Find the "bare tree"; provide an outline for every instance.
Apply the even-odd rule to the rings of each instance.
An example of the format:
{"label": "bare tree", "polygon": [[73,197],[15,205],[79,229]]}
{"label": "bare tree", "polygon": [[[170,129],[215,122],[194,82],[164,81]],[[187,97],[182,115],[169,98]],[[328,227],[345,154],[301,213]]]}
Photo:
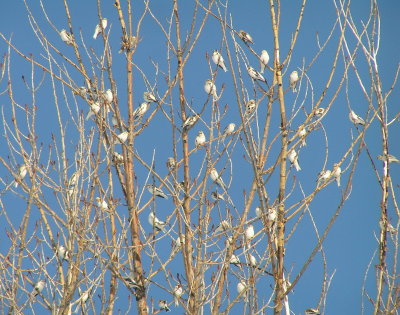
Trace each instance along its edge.
{"label": "bare tree", "polygon": [[[98,25],[93,25],[94,37],[88,37],[74,17],[68,1],[64,0],[65,22],[63,28],[41,1],[42,15],[34,14],[30,3],[24,0],[29,21],[40,49],[40,55],[28,54],[15,45],[10,34],[0,34],[7,48],[1,66],[3,136],[7,147],[0,156],[2,175],[1,223],[7,233],[6,248],[2,245],[1,260],[0,304],[3,312],[21,314],[45,309],[57,314],[134,312],[141,314],[154,314],[180,307],[187,314],[225,314],[242,309],[243,314],[294,313],[289,296],[306,272],[313,272],[315,257],[320,253],[323,273],[319,299],[305,311],[307,315],[323,313],[335,270],[328,269],[324,243],[344,205],[352,195],[353,181],[361,152],[366,152],[381,193],[378,246],[369,264],[376,264],[376,293],[363,288],[363,313],[365,297],[375,313],[396,314],[399,304],[398,264],[398,231],[400,214],[391,173],[391,163],[400,162],[390,152],[391,135],[397,128],[400,112],[391,108],[390,97],[396,86],[399,68],[394,72],[391,86],[385,92],[378,66],[381,35],[381,21],[376,1],[371,0],[369,17],[362,23],[354,22],[349,0],[332,0],[336,18],[325,39],[316,38],[318,50],[299,65],[292,62],[304,24],[307,1],[302,0],[291,35],[282,35],[281,1],[270,0],[266,5],[273,41],[261,52],[255,50],[257,39],[237,26],[229,1],[193,1],[189,4],[174,0],[169,2],[169,11],[159,15],[152,2],[145,0],[133,8],[132,1],[114,2],[114,20],[102,1],[97,1]],[[298,258],[299,265],[293,270],[285,259],[291,244],[307,220],[314,227],[307,236],[313,248]],[[208,78],[204,80],[191,72],[201,51],[200,42],[210,29],[221,34],[214,50],[207,52],[201,66],[208,70]],[[336,139],[328,127],[339,123],[330,118],[338,107],[352,135],[349,139]],[[325,152],[314,156],[319,175],[302,166],[310,140]],[[382,170],[368,143],[372,124],[379,124]],[[139,49],[154,50],[153,31],[163,38],[159,53],[162,59],[142,60],[136,56]],[[319,224],[315,218],[320,206],[316,200],[322,196],[332,201],[326,224]],[[324,81],[315,79],[311,73],[332,46]],[[13,75],[15,64],[30,66],[30,77],[17,81]],[[356,90],[364,94],[366,106],[356,107],[351,101]],[[340,143],[337,151],[329,150],[331,141]],[[371,277],[368,266],[364,278]],[[336,203],[333,196],[341,195]]]}

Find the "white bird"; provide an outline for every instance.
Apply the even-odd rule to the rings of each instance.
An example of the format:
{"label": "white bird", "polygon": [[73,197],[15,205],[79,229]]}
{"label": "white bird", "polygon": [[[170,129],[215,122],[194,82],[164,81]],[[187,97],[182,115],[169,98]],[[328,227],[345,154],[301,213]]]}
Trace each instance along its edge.
{"label": "white bird", "polygon": [[390,222],[386,220],[386,229],[385,229],[385,225],[383,220],[381,218],[379,221],[379,225],[381,229],[381,230],[385,230],[387,231],[391,234],[395,234],[397,230],[393,226]]}
{"label": "white bird", "polygon": [[86,121],[87,120],[94,115],[99,113],[100,109],[100,104],[97,102],[93,103],[89,103],[90,109],[86,117]]}
{"label": "white bird", "polygon": [[254,238],[255,234],[255,233],[253,225],[250,225],[246,228],[245,233],[245,237],[246,241],[250,241]]}
{"label": "white bird", "polygon": [[195,146],[198,147],[204,145],[206,141],[206,138],[204,133],[201,129],[198,133],[198,134],[195,139]]}
{"label": "white bird", "polygon": [[260,73],[252,67],[250,66],[248,66],[247,69],[248,73],[251,78],[255,80],[259,80],[265,82],[266,82],[266,80],[261,73]]}
{"label": "white bird", "polygon": [[143,95],[144,100],[147,102],[151,103],[152,102],[156,102],[154,103],[158,102],[158,101],[154,94],[150,92],[144,92]]}
{"label": "white bird", "polygon": [[176,161],[175,160],[173,157],[169,157],[167,160],[166,165],[169,170],[171,170],[175,169],[176,165]]}
{"label": "white bird", "polygon": [[263,73],[267,64],[268,64],[270,58],[268,52],[266,50],[262,50],[260,57],[260,65],[261,67],[260,72]]}
{"label": "white bird", "polygon": [[325,108],[320,107],[320,108],[315,109],[314,114],[314,116],[318,116],[318,117],[322,116],[325,112]]}
{"label": "white bird", "polygon": [[150,107],[150,103],[148,102],[142,102],[139,107],[135,110],[134,110],[133,114],[134,120],[136,120],[140,118],[147,112]]}
{"label": "white bird", "polygon": [[236,125],[233,123],[229,123],[224,130],[223,135],[223,136],[227,136],[233,133],[235,129]]}
{"label": "white bird", "polygon": [[352,110],[351,110],[349,114],[349,118],[352,123],[356,125],[358,124],[361,125],[365,125],[365,121]]}
{"label": "white bird", "polygon": [[217,100],[218,99],[217,90],[216,92],[216,87],[212,80],[206,80],[204,85],[204,89],[207,94],[210,95],[210,93],[213,97],[213,100]]}
{"label": "white bird", "polygon": [[41,293],[46,285],[46,281],[45,280],[41,280],[39,281],[35,284],[34,289],[32,293],[33,298],[34,297]]}
{"label": "white bird", "polygon": [[95,199],[98,207],[103,211],[107,211],[109,210],[108,205],[108,204],[105,200],[100,198],[101,197],[96,197]]}
{"label": "white bird", "polygon": [[300,171],[301,169],[301,168],[298,162],[298,157],[297,153],[294,149],[290,151],[288,155],[288,158],[291,164],[295,166],[296,171]]}
{"label": "white bird", "polygon": [[96,39],[98,35],[103,31],[101,30],[105,30],[107,26],[107,18],[102,18],[101,21],[101,26],[100,23],[96,25],[93,37],[93,39]]}
{"label": "white bird", "polygon": [[179,284],[178,283],[175,287],[173,292],[174,296],[174,302],[176,307],[179,306],[179,298],[182,296],[183,292],[182,286]]}
{"label": "white bird", "polygon": [[334,170],[333,168],[332,174],[334,177],[336,181],[338,187],[340,187],[340,183],[341,175],[342,172],[340,167],[336,162],[334,165]]}
{"label": "white bird", "polygon": [[269,209],[268,207],[267,213],[267,217],[269,221],[274,222],[275,222],[275,221],[277,217],[277,208],[275,207],[270,207]]}
{"label": "white bird", "polygon": [[393,162],[398,163],[400,163],[400,160],[399,160],[394,156],[390,154],[387,154],[387,159],[386,156],[380,155],[377,156],[377,160],[378,159],[382,161],[384,161],[388,160],[390,164],[391,163]]}
{"label": "white bird", "polygon": [[246,290],[247,286],[246,282],[242,280],[239,283],[238,281],[237,287],[237,291],[239,295],[242,295],[244,300],[247,301],[247,299],[244,292]]}
{"label": "white bird", "polygon": [[146,186],[147,189],[152,195],[166,199],[168,199],[168,196],[159,188],[153,185],[149,184],[147,185]]}
{"label": "white bird", "polygon": [[120,164],[122,164],[124,162],[124,158],[123,155],[119,154],[121,153],[115,152],[113,154],[115,163]]}
{"label": "white bird", "polygon": [[255,213],[257,218],[261,218],[263,215],[262,209],[261,208],[257,206],[255,209]]}
{"label": "white bird", "polygon": [[[22,164],[19,168],[18,176],[17,180],[18,178],[21,182],[24,179],[27,174],[27,166],[24,164]],[[19,182],[15,181],[14,186],[16,188],[18,187],[18,183]]]}
{"label": "white bird", "polygon": [[129,132],[127,131],[125,131],[123,132],[118,135],[117,134],[117,139],[115,139],[114,144],[118,144],[121,143],[121,144],[125,143],[128,138]]}
{"label": "white bird", "polygon": [[301,147],[306,146],[306,141],[305,137],[307,133],[307,130],[304,128],[303,128],[299,131],[298,135],[302,140]]}
{"label": "white bird", "polygon": [[310,309],[306,309],[305,312],[306,315],[319,315],[320,313],[318,309],[312,308],[308,308]]}
{"label": "white bird", "polygon": [[195,114],[195,115],[187,117],[187,118],[184,122],[182,126],[182,128],[188,130],[196,123],[200,116],[199,114]]}
{"label": "white bird", "polygon": [[330,178],[331,174],[332,174],[330,170],[323,170],[318,174],[317,179],[317,183],[319,184],[320,182],[324,182],[328,180]]}
{"label": "white bird", "polygon": [[236,255],[232,254],[232,256],[230,258],[230,264],[238,265],[240,264],[240,260],[239,259]]}
{"label": "white bird", "polygon": [[160,300],[158,301],[158,305],[160,309],[161,310],[165,310],[166,312],[170,312],[171,310],[168,306],[168,304],[166,300]]}
{"label": "white bird", "polygon": [[222,188],[225,189],[225,185],[222,179],[219,175],[216,169],[214,168],[213,167],[210,173],[210,177],[212,180],[214,182]]}
{"label": "white bird", "polygon": [[254,44],[252,37],[246,32],[242,30],[241,30],[237,33],[239,33],[239,37],[244,41],[242,42]]}
{"label": "white bird", "polygon": [[297,91],[296,86],[299,79],[298,73],[297,71],[293,71],[290,75],[289,79],[290,83],[290,87],[291,87],[293,92],[296,92]]}
{"label": "white bird", "polygon": [[79,296],[80,296],[78,300],[80,301],[80,305],[78,304],[76,308],[74,313],[78,313],[80,306],[83,310],[85,304],[89,298],[90,292],[91,290],[89,289],[83,292],[82,291],[79,286],[78,288]]}
{"label": "white bird", "polygon": [[69,252],[65,246],[62,245],[57,248],[57,254],[58,258],[61,263],[64,261],[62,260],[69,260]]}
{"label": "white bird", "polygon": [[252,114],[254,111],[256,107],[256,103],[254,99],[250,99],[246,104],[245,106],[246,106],[245,114],[248,116]]}
{"label": "white bird", "polygon": [[172,252],[174,253],[175,252],[179,251],[182,247],[182,246],[185,242],[185,236],[184,234],[180,234],[176,239],[173,244]]}
{"label": "white bird", "polygon": [[67,44],[68,45],[73,45],[73,39],[71,34],[69,33],[64,29],[63,28],[60,32],[60,36],[63,42]]}
{"label": "white bird", "polygon": [[68,182],[68,187],[74,187],[76,184],[79,176],[79,172],[77,170],[76,173],[75,171],[69,179]]}
{"label": "white bird", "polygon": [[223,197],[224,196],[216,192],[212,192],[211,195],[212,199],[217,201],[220,200],[225,201],[225,198]]}
{"label": "white bird", "polygon": [[158,231],[165,231],[164,228],[166,226],[166,222],[159,220],[155,215],[153,211],[149,212],[148,221],[151,226]]}
{"label": "white bird", "polygon": [[251,254],[249,254],[249,260],[250,266],[255,267],[257,266],[257,261],[255,257]]}
{"label": "white bird", "polygon": [[218,50],[214,50],[213,55],[212,53],[212,58],[213,62],[224,70],[224,72],[227,72],[227,69],[224,63],[224,60],[222,56],[219,52]]}
{"label": "white bird", "polygon": [[218,226],[215,231],[215,233],[218,233],[216,234],[223,232],[227,231],[227,230],[232,228],[231,224],[226,220],[223,220]]}
{"label": "white bird", "polygon": [[112,89],[107,89],[104,94],[104,96],[108,104],[111,104],[113,100],[113,94],[111,90]]}

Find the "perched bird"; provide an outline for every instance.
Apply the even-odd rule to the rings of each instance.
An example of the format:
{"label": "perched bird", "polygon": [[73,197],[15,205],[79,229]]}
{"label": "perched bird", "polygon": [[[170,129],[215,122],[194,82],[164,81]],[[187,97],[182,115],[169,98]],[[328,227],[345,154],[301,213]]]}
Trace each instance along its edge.
{"label": "perched bird", "polygon": [[223,195],[220,194],[215,191],[216,192],[212,192],[211,195],[212,199],[217,201],[220,200],[225,201],[225,197],[224,199]]}
{"label": "perched bird", "polygon": [[73,38],[71,34],[69,33],[64,29],[63,28],[60,32],[60,36],[63,42],[67,44],[68,45],[73,45]]}
{"label": "perched bird", "polygon": [[236,255],[232,254],[232,256],[230,258],[230,264],[238,265],[240,264],[240,260],[239,259]]}
{"label": "perched bird", "polygon": [[225,189],[225,185],[222,179],[219,175],[216,169],[214,168],[212,168],[210,173],[210,177],[212,180],[214,182],[222,188]]}
{"label": "perched bird", "polygon": [[318,174],[317,179],[317,180],[318,185],[320,182],[324,182],[328,180],[329,179],[331,175],[331,171],[329,170],[323,170]]}
{"label": "perched bird", "polygon": [[241,280],[242,281],[238,282],[237,287],[237,291],[239,295],[243,295],[244,300],[247,301],[247,297],[245,295],[245,293],[244,293],[247,287],[247,285],[245,281]]}
{"label": "perched bird", "polygon": [[216,87],[212,80],[206,80],[204,85],[204,89],[207,94],[210,95],[210,93],[213,97],[213,100],[217,100],[218,99],[217,90],[216,92]]}
{"label": "perched bird", "polygon": [[252,67],[250,66],[248,66],[247,69],[248,73],[251,78],[255,80],[259,80],[265,82],[266,82],[266,80],[261,73],[260,73]]}
{"label": "perched bird", "polygon": [[152,210],[149,214],[148,219],[149,224],[156,230],[159,231],[165,231],[164,227],[166,226],[166,222],[159,220],[155,215],[153,211]]}
{"label": "perched bird", "polygon": [[204,133],[201,129],[198,133],[198,134],[195,139],[195,143],[196,147],[203,146],[205,144],[206,140],[206,138]]}
{"label": "perched bird", "polygon": [[381,218],[379,221],[379,225],[381,229],[382,230],[387,231],[391,234],[395,234],[397,230],[398,229],[395,229],[391,223],[387,220],[386,221],[386,229],[385,226],[384,222]]}
{"label": "perched bird", "polygon": [[227,231],[227,230],[232,228],[231,224],[226,220],[223,220],[218,226],[215,231],[215,233],[218,233],[216,234],[223,232]]}
{"label": "perched bird", "polygon": [[154,94],[150,92],[144,92],[143,95],[143,97],[145,101],[150,103],[153,102],[157,103],[158,101]]}
{"label": "perched bird", "polygon": [[266,50],[262,50],[260,57],[260,65],[261,67],[260,72],[263,73],[267,64],[268,64],[270,58],[268,52]]}
{"label": "perched bird", "polygon": [[235,129],[236,125],[233,123],[229,123],[224,130],[223,135],[223,136],[227,136],[233,133]]}
{"label": "perched bird", "polygon": [[255,209],[255,213],[257,218],[261,218],[263,215],[262,209],[260,207],[256,207]]}
{"label": "perched bird", "polygon": [[113,100],[113,94],[111,90],[112,89],[107,89],[104,94],[105,99],[109,105],[110,104],[111,104]]}
{"label": "perched bird", "polygon": [[90,109],[86,117],[86,121],[87,120],[94,115],[99,113],[100,109],[100,104],[97,102],[93,103],[89,103]]}
{"label": "perched bird", "polygon": [[118,164],[122,164],[124,161],[124,159],[123,155],[119,154],[118,152],[114,152],[113,154],[114,158],[114,162]]}
{"label": "perched bird", "polygon": [[113,113],[111,120],[113,128],[114,127],[118,126],[118,120],[116,115],[114,114]]}
{"label": "perched bird", "polygon": [[303,128],[298,132],[298,136],[302,139],[301,147],[306,146],[306,141],[305,137],[307,133],[307,130],[304,128]]}
{"label": "perched bird", "polygon": [[93,37],[93,39],[96,39],[99,34],[104,30],[106,29],[108,20],[106,19],[108,18],[102,18],[101,21],[101,26],[100,23],[96,25]]}
{"label": "perched bird", "polygon": [[83,292],[82,291],[79,286],[78,288],[80,305],[78,304],[75,310],[75,313],[78,313],[79,311],[79,307],[81,307],[83,309],[86,303],[89,298],[91,289],[89,289]]}
{"label": "perched bird", "polygon": [[69,259],[69,252],[65,246],[62,245],[57,248],[57,255],[60,262],[62,263],[64,259],[65,260],[68,261]]}
{"label": "perched bird", "polygon": [[135,290],[139,288],[140,288],[140,287],[134,279],[134,277],[132,274],[131,276],[127,276],[122,279],[125,281],[128,288],[135,289]]}
{"label": "perched bird", "polygon": [[[19,168],[18,176],[17,179],[21,181],[24,179],[27,174],[27,166],[24,164],[22,164]],[[14,186],[16,188],[18,187],[18,183],[16,180]]]}
{"label": "perched bird", "polygon": [[332,174],[334,177],[336,181],[338,187],[340,187],[341,170],[340,166],[336,163],[334,165],[334,170],[333,168]]}
{"label": "perched bird", "polygon": [[301,169],[301,168],[298,162],[298,157],[297,153],[294,149],[292,150],[291,150],[287,156],[291,164],[295,166],[296,171],[300,171]]}
{"label": "perched bird", "polygon": [[170,308],[169,308],[166,300],[160,300],[158,301],[158,305],[160,309],[161,310],[165,310],[167,312],[171,311]]}
{"label": "perched bird", "polygon": [[254,44],[252,37],[246,32],[242,30],[241,30],[237,33],[239,33],[239,37],[244,41],[242,42]]}
{"label": "perched bird", "polygon": [[121,144],[125,143],[128,138],[129,132],[127,131],[125,131],[123,132],[118,135],[117,134],[117,139],[115,139],[114,144],[116,144],[121,143]]}
{"label": "perched bird", "polygon": [[179,284],[178,283],[175,287],[173,292],[174,296],[174,302],[176,307],[179,306],[179,299],[182,295],[183,293],[183,289],[181,285]]}
{"label": "perched bird", "polygon": [[166,165],[169,170],[171,170],[175,169],[176,165],[176,161],[175,160],[173,157],[169,157],[167,160]]}
{"label": "perched bird", "polygon": [[318,117],[322,116],[325,112],[325,108],[320,107],[320,108],[315,109],[314,114],[314,116],[318,116]]}
{"label": "perched bird", "polygon": [[182,247],[182,246],[185,242],[185,236],[184,234],[180,234],[176,239],[173,244],[172,252],[174,253],[175,252],[179,251]]}
{"label": "perched bird", "polygon": [[390,164],[391,163],[393,162],[397,163],[400,163],[400,160],[399,160],[394,156],[390,154],[387,154],[387,156],[382,155],[378,155],[377,158],[382,161],[384,161],[388,160]]}
{"label": "perched bird", "polygon": [[250,115],[253,113],[256,107],[256,101],[254,99],[250,99],[246,104],[246,106],[245,115],[249,116]]}
{"label": "perched bird", "polygon": [[182,126],[182,128],[188,130],[192,127],[193,127],[195,123],[196,123],[200,116],[199,114],[195,114],[195,115],[187,117],[187,118],[184,122]]}
{"label": "perched bird", "polygon": [[318,315],[321,313],[317,310],[319,309],[312,308],[308,308],[310,309],[306,309],[305,312],[306,315]]}
{"label": "perched bird", "polygon": [[109,210],[108,205],[108,204],[105,200],[100,198],[101,197],[96,197],[95,199],[98,207],[103,211],[107,211]]}
{"label": "perched bird", "polygon": [[293,92],[297,92],[296,86],[299,79],[298,73],[297,71],[293,71],[290,75],[289,79],[290,83],[290,87],[291,87]]}
{"label": "perched bird", "polygon": [[352,110],[351,110],[349,114],[349,118],[352,123],[356,125],[358,124],[361,125],[365,125],[365,121]]}
{"label": "perched bird", "polygon": [[213,54],[212,55],[212,59],[214,63],[224,70],[224,72],[227,72],[227,69],[224,63],[224,60],[222,56],[219,52],[218,50],[214,50]]}
{"label": "perched bird", "polygon": [[249,254],[249,260],[250,266],[255,267],[257,266],[257,261],[255,257],[251,254]]}
{"label": "perched bird", "polygon": [[133,116],[134,120],[136,120],[143,117],[143,115],[147,112],[150,107],[150,103],[148,102],[142,102],[139,107],[135,110],[134,109]]}
{"label": "perched bird", "polygon": [[74,187],[76,184],[79,176],[79,172],[77,171],[75,172],[74,172],[68,181],[68,187]]}
{"label": "perched bird", "polygon": [[168,196],[159,188],[151,184],[147,184],[149,185],[146,185],[147,190],[153,195],[159,197],[166,199],[168,199]]}
{"label": "perched bird", "polygon": [[277,208],[275,207],[272,207],[268,208],[267,212],[267,216],[268,220],[274,222],[276,220],[277,216]]}
{"label": "perched bird", "polygon": [[32,293],[32,296],[35,297],[42,292],[45,286],[46,286],[46,282],[45,280],[41,280],[39,281],[35,284],[34,289]]}
{"label": "perched bird", "polygon": [[255,234],[255,233],[253,225],[250,225],[246,228],[245,233],[245,239],[246,241],[250,241],[254,238]]}

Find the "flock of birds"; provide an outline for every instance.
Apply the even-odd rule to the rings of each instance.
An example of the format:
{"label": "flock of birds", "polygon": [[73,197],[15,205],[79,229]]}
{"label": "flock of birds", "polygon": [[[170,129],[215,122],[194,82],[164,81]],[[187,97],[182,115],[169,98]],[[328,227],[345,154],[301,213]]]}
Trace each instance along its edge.
{"label": "flock of birds", "polygon": [[[260,73],[252,67],[247,65],[247,71],[251,79],[267,83],[263,73],[270,59],[267,50],[262,50],[260,57]],[[134,111],[133,116],[135,120],[140,119],[149,109],[151,103],[158,103],[157,99],[150,91],[143,94],[144,102]],[[323,170],[318,174],[317,183],[325,182],[333,176],[340,187],[341,168],[338,164],[334,164],[333,170]],[[157,218],[152,210],[147,218],[149,223],[156,231],[164,231],[167,223]],[[205,92],[212,97],[214,101],[218,100],[217,88],[212,80],[206,80],[204,87]],[[223,58],[219,51],[215,50],[212,55],[212,61],[225,72],[228,71]],[[210,172],[210,179],[226,192],[226,185],[214,167]],[[15,178],[15,188],[22,182],[28,173],[28,165],[22,164]],[[57,248],[57,257],[61,263],[70,259],[70,254],[66,246],[62,245]],[[292,148],[287,154],[287,158],[297,171],[301,170],[298,160],[298,153]],[[153,196],[168,199],[167,194],[154,185],[146,185],[147,189]],[[182,129],[190,129],[198,120],[201,115],[195,114],[187,118],[182,125]],[[178,282],[173,291],[175,307],[179,305],[179,299],[184,292],[182,285]],[[297,92],[296,87],[299,80],[299,75],[297,71],[293,71],[289,77],[289,82],[293,92]],[[352,110],[348,113],[350,121],[356,125],[365,125],[365,121]],[[106,29],[108,20],[104,17],[95,28],[94,39]],[[60,33],[61,40],[68,45],[74,45],[73,37],[63,28]],[[213,233],[221,233],[232,228],[231,224],[226,220],[222,220]],[[34,286],[33,297],[41,294],[46,285],[46,280],[39,280]],[[101,107],[99,102],[92,102],[86,120],[100,112]],[[173,244],[173,252],[179,251],[185,241],[185,234],[180,234]],[[245,241],[253,240],[255,233],[253,225],[249,225],[244,232]],[[237,35],[247,44],[253,44],[253,39],[247,32],[240,30]],[[205,133],[200,130],[195,139],[196,147],[204,145],[206,141]],[[124,144],[128,138],[128,130],[117,135],[114,144]],[[96,204],[102,211],[107,211],[109,207],[106,200],[96,197]],[[237,293],[243,296],[248,286],[244,280],[240,280],[237,285]],[[256,108],[256,101],[252,99],[246,103],[246,115],[251,114]],[[266,214],[268,222],[274,222],[277,216],[275,208],[269,208]],[[400,163],[398,159],[390,154],[386,156],[377,156],[380,160],[390,163],[394,162]],[[88,300],[90,291],[81,292],[79,287],[80,296],[79,300],[82,306]],[[111,104],[113,100],[113,92],[109,89],[104,92],[105,103]],[[222,135],[227,136],[233,133],[236,127],[234,123],[229,123]],[[158,305],[161,310],[170,311],[169,304],[166,300],[159,300]],[[307,132],[304,128],[297,133],[302,140],[301,146],[305,145],[305,137]],[[167,167],[172,170],[177,163],[171,156],[167,161]],[[76,172],[71,178],[68,184],[69,190],[75,185],[77,178]],[[117,152],[114,152],[114,160],[118,163],[123,163],[123,156]],[[137,286],[132,277],[123,278],[131,288]],[[320,314],[318,309],[310,308],[304,312],[308,315],[315,315]],[[224,196],[216,192],[212,192],[212,199],[217,200],[225,200]],[[240,264],[239,258],[233,254],[230,260],[231,264]],[[256,266],[257,262],[255,257],[250,255],[250,266]],[[258,206],[255,214],[259,219],[264,215]],[[316,109],[315,115],[320,116],[324,114],[324,108]],[[386,223],[390,233],[394,228],[390,223]],[[111,120],[114,126],[118,123],[114,115]],[[384,221],[379,223],[384,225]]]}

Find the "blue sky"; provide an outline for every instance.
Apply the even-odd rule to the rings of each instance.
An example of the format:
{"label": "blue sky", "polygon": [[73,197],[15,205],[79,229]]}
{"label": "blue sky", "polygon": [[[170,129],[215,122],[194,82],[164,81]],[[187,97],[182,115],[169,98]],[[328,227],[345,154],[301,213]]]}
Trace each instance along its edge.
{"label": "blue sky", "polygon": [[[378,233],[380,189],[365,150],[363,150],[353,178],[351,194],[324,243],[328,274],[335,272],[326,302],[325,314],[360,314],[361,304],[361,289],[367,267],[377,246],[374,234]],[[357,131],[347,118],[349,104],[360,116],[365,117],[368,106],[352,71],[349,71],[349,101],[342,89],[323,122],[329,145],[327,168],[331,168],[343,155]],[[205,54],[221,48],[224,57],[226,48],[222,44],[221,30],[218,21],[210,17],[185,69],[185,97],[198,111],[207,99],[202,86],[211,75]],[[317,51],[316,34],[324,41],[336,19],[335,9],[330,1],[310,1],[306,7],[302,29],[284,80],[287,85],[290,71],[309,63]],[[165,39],[154,21],[148,15],[143,21],[138,49],[132,61],[145,71],[152,86],[157,83],[158,92],[161,96],[166,88],[163,76],[167,71]],[[255,43],[253,47],[256,52],[266,49],[272,54],[273,44],[269,11],[265,1],[253,2],[237,1],[231,3],[229,9],[236,30],[243,29],[251,34]],[[384,91],[388,90],[393,80],[398,62],[397,18],[400,6],[397,0],[380,2],[381,26],[381,44],[378,59]],[[12,42],[24,53],[43,61],[43,51],[30,28],[26,10],[20,1],[7,1],[3,6],[0,30],[6,37],[12,36]],[[164,161],[173,154],[171,147],[172,133],[165,116],[159,111],[149,127],[135,140],[137,152],[150,164],[154,153],[157,172],[167,174]],[[316,174],[323,169],[325,158],[325,135],[318,129],[307,138],[307,146],[300,151],[299,158],[302,172],[289,171],[288,192],[294,180],[309,194],[315,187]],[[318,302],[322,275],[321,253],[317,255],[289,298],[293,312],[300,315],[307,307],[315,307]],[[316,237],[307,213],[287,245],[285,260],[292,277],[298,272],[316,244]],[[111,28],[110,39],[113,56],[113,75],[116,80],[121,111],[126,116],[126,78],[123,54],[118,54],[121,32],[112,0],[102,3],[103,16],[107,17]],[[102,39],[92,40],[93,29],[98,22],[96,1],[73,1],[69,3],[76,38],[80,30],[86,42],[97,54],[101,54],[103,46]],[[51,142],[51,135],[60,136],[48,77],[36,97],[39,122],[37,131],[45,149]],[[350,168],[342,176],[342,190],[332,183],[319,193],[310,206],[321,235],[340,201],[349,176]],[[309,112],[321,93],[328,77],[339,33],[336,29],[330,44],[308,73],[314,89],[314,99],[309,91],[304,103],[305,112]],[[239,141],[232,156],[233,183],[229,191],[239,212],[244,205],[243,191],[248,192],[251,179],[251,165],[243,159],[243,148]],[[231,121],[239,125],[240,118],[230,72],[218,72],[216,83],[219,92],[223,84],[226,88],[219,102],[221,111],[227,105],[227,115],[221,120],[221,130]],[[32,97],[25,89],[21,79],[22,74],[30,82],[30,65],[12,52],[12,75],[15,99],[22,104],[32,104]],[[285,56],[294,30],[300,2],[282,3],[280,38],[281,56]],[[49,27],[38,4],[32,3],[30,8],[36,20],[51,42],[69,57],[73,57],[72,48],[64,46],[56,31]],[[57,30],[68,27],[61,1],[43,1],[47,14]],[[366,144],[379,170],[383,167],[375,158],[381,151],[379,126],[376,120],[367,132]],[[354,1],[352,7],[353,19],[359,27],[369,14],[369,1]],[[149,6],[163,24],[170,16],[170,3],[166,1],[152,1]],[[179,5],[182,21],[182,34],[187,34],[191,19],[192,1],[184,1]],[[399,122],[390,127],[389,149],[393,155],[400,157],[400,149],[398,145]],[[134,71],[134,106],[142,102],[142,94],[146,87],[139,72]],[[296,95],[290,92],[285,95],[286,108],[289,114],[294,103],[298,109],[305,92],[305,81],[297,100]],[[156,200],[156,210],[161,219],[165,219],[173,208],[172,201]],[[270,141],[278,131],[280,121],[278,103],[274,103]],[[195,177],[205,153],[200,151],[192,155],[191,176]],[[371,267],[366,283],[366,291],[375,298],[375,269]],[[388,102],[388,114],[393,117],[398,111],[396,100],[400,95],[396,88]],[[2,197],[5,208],[15,205],[25,206],[25,202],[8,193]],[[364,55],[359,50],[356,61],[362,75],[369,78]],[[267,189],[273,199],[277,193],[278,174],[275,174],[267,184]],[[137,163],[137,185],[142,188],[148,171]],[[67,142],[68,157],[73,158],[76,132],[71,127],[71,137]],[[168,257],[171,240],[167,237],[160,242],[161,256]],[[0,103],[10,124],[9,98],[1,94]],[[267,164],[271,166],[279,153],[279,140],[274,144]],[[287,202],[288,207],[302,197],[297,185]],[[206,127],[199,123],[190,132],[190,148],[194,148],[194,138],[198,131]],[[399,184],[399,165],[391,165],[393,185]],[[171,268],[172,275],[182,270],[179,254]],[[146,210],[140,215],[146,233],[150,233]],[[162,292],[154,286],[149,293],[149,298],[159,299]],[[336,74],[327,99],[331,99],[340,78]],[[248,91],[252,94],[252,83],[245,72],[243,77]],[[63,114],[68,126],[74,126],[72,118],[65,109]],[[174,114],[179,109],[177,92],[173,92]],[[304,115],[298,115],[293,122],[294,131],[304,118]],[[265,101],[258,110],[259,120],[265,117]],[[258,68],[258,60],[249,53],[247,57],[250,63]],[[79,99],[77,107],[86,114],[87,106]],[[0,177],[10,180],[10,174],[2,167]],[[259,292],[272,290],[260,282],[257,287]],[[134,13],[142,12],[141,3],[134,3]],[[365,313],[371,313],[371,307],[364,297]],[[160,74],[156,75],[152,60],[160,66]],[[86,123],[87,132],[95,126],[92,120]],[[396,219],[392,206],[389,210],[389,219]],[[220,169],[227,165],[224,158],[216,167]],[[34,76],[38,82],[43,74],[38,70]],[[79,85],[84,81],[71,70]],[[0,47],[1,55],[7,51],[3,41]],[[19,222],[20,216],[11,214],[12,221]],[[213,224],[218,225],[218,215],[213,215]],[[355,44],[354,39],[348,33],[350,46]],[[249,214],[254,217],[255,200]],[[236,287],[236,279],[231,275],[232,287]],[[2,91],[7,87],[4,79],[0,86]],[[343,63],[338,63],[338,73],[343,69]],[[266,77],[271,83],[271,73],[266,72]],[[205,116],[209,121],[210,111],[206,109]],[[133,20],[135,26],[139,17],[135,14]],[[54,202],[49,190],[48,202]],[[238,306],[232,312],[241,312],[242,308]],[[178,143],[178,157],[183,154]],[[116,198],[123,197],[116,188]],[[261,229],[261,223],[257,222],[254,228]],[[0,245],[0,249],[3,254],[7,247]],[[321,107],[328,106],[327,101],[323,101]],[[2,155],[5,159],[9,153],[3,151]],[[145,191],[144,202],[150,196]],[[245,66],[241,65],[241,72],[245,71]],[[175,117],[180,124],[180,115]],[[2,137],[1,146],[6,146]],[[127,303],[121,298],[118,303]],[[6,223],[0,218],[1,226]],[[21,112],[18,119],[24,119]],[[23,162],[17,158],[16,164]],[[221,205],[223,213],[226,205]]]}

